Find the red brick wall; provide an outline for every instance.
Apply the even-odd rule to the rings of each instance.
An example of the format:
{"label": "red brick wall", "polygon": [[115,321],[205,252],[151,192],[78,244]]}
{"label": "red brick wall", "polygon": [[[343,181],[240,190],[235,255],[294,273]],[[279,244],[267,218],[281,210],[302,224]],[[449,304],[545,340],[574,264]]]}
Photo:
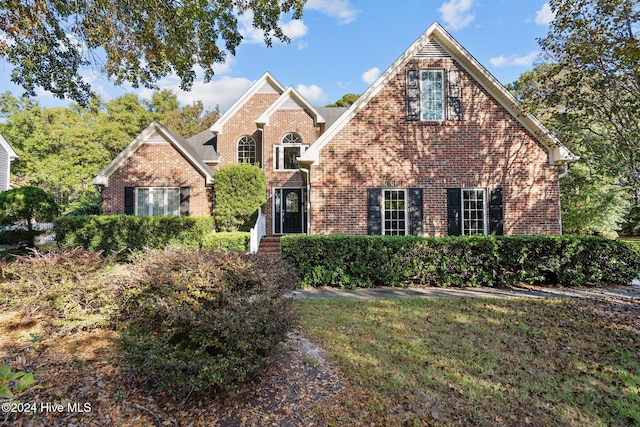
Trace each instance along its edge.
{"label": "red brick wall", "polygon": [[549,165],[547,152],[518,122],[459,66],[452,60],[412,60],[406,68],[456,68],[461,70],[463,120],[433,123],[406,120],[405,84],[406,74],[404,68],[320,152],[320,165],[312,167],[311,212],[311,233],[328,233],[367,234],[367,187],[423,188],[423,229],[425,235],[440,236],[447,234],[447,211],[446,188],[486,188],[487,199],[491,188],[503,187],[504,234],[560,233],[558,169]]}
{"label": "red brick wall", "polygon": [[126,160],[123,165],[112,174],[109,179],[109,186],[103,189],[103,213],[108,214],[124,214],[124,188],[129,186],[140,187],[190,187],[189,208],[191,216],[211,216],[211,197],[208,189],[205,185],[205,178],[171,145],[167,143],[142,144],[131,157]]}
{"label": "red brick wall", "polygon": [[310,145],[317,140],[320,135],[320,127],[314,126],[313,118],[302,109],[285,109],[274,112],[269,119],[269,125],[264,127],[264,132],[258,130],[254,121],[280,97],[274,93],[258,93],[248,100],[240,110],[224,124],[222,131],[218,136],[218,150],[221,159],[220,166],[235,164],[237,160],[237,140],[244,135],[252,135],[257,143],[257,159],[261,164],[266,176],[269,195],[266,205],[267,223],[267,234],[272,234],[272,220],[273,192],[275,188],[303,186],[301,171],[274,171],[274,145],[280,144],[283,138],[287,133],[294,132],[300,135],[304,144]]}

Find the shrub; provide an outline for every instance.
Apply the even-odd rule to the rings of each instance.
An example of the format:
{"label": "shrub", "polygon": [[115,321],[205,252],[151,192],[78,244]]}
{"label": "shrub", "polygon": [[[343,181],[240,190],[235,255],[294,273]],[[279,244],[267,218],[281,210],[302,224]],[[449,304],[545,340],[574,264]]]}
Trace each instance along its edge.
{"label": "shrub", "polygon": [[121,358],[132,381],[153,391],[166,393],[176,396],[212,389],[231,390],[243,382],[252,380],[261,372],[292,326],[293,318],[292,301],[282,296],[293,287],[293,276],[278,265],[258,257],[238,253],[228,254],[216,254],[206,251],[188,251],[177,248],[168,248],[162,251],[152,250],[141,256],[132,257],[136,278],[128,281],[119,299],[123,301],[119,319],[121,334],[118,346],[121,351]]}
{"label": "shrub", "polygon": [[183,247],[198,248],[203,244],[204,238],[212,232],[213,223],[211,217],[191,217],[153,216],[141,217],[122,215],[111,215],[109,216],[92,216],[62,217],[56,220],[54,228],[58,246],[65,248],[72,248],[80,246],[90,251],[103,251],[107,254],[118,253],[121,259],[126,259],[132,252],[141,250],[145,247],[154,248],[161,248],[167,245],[175,245]]}
{"label": "shrub", "polygon": [[115,288],[106,284],[111,282],[104,277],[113,261],[102,256],[100,252],[90,253],[80,247],[70,251],[54,250],[45,253],[34,251],[27,255],[17,257],[11,261],[4,259],[0,260],[0,269],[5,280],[0,283],[0,303],[20,310],[27,316],[42,312],[68,330],[77,327],[95,327],[108,324],[115,308]]}
{"label": "shrub", "polygon": [[249,222],[251,217],[266,200],[266,179],[263,169],[249,164],[237,164],[219,168],[216,172],[215,199],[215,214],[216,226],[219,231],[236,231],[241,227]]}
{"label": "shrub", "polygon": [[219,232],[217,233],[210,233],[204,236],[202,243],[202,248],[218,252],[223,252],[227,253],[233,251],[247,252],[249,249],[250,233],[246,232]]}
{"label": "shrub", "polygon": [[329,286],[353,288],[357,287],[426,285],[433,286],[481,286],[500,287],[525,283],[558,286],[604,286],[612,284],[627,284],[640,275],[640,248],[629,243],[594,237],[572,236],[554,236],[454,237],[428,238],[408,236],[300,236],[283,236],[281,247],[283,259],[298,271],[303,286]]}

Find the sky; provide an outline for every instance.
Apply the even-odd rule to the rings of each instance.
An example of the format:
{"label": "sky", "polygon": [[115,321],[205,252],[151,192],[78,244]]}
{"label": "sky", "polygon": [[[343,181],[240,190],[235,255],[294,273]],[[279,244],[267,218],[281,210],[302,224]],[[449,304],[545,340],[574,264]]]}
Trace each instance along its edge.
{"label": "sky", "polygon": [[[216,74],[210,82],[204,83],[200,75],[190,92],[180,91],[178,78],[170,76],[158,82],[159,88],[173,90],[182,106],[200,100],[209,111],[219,107],[223,113],[259,78],[268,70],[284,87],[293,86],[313,105],[322,106],[335,102],[347,93],[361,94],[436,20],[503,84],[512,83],[523,73],[532,69],[540,50],[537,39],[545,37],[553,16],[548,4],[541,0],[308,0],[301,20],[282,19],[281,26],[292,41],[287,45],[274,40],[273,47],[265,47],[261,33],[251,28],[250,16],[242,17],[240,23],[243,42],[225,64],[215,66]],[[127,85],[116,87],[103,75],[89,69],[83,76],[106,102],[130,92],[148,100],[154,90],[142,88],[135,89]],[[11,65],[0,58],[0,93],[8,91],[17,96],[24,91],[10,82]],[[36,98],[43,107],[68,106],[69,102],[55,98],[40,89]]]}

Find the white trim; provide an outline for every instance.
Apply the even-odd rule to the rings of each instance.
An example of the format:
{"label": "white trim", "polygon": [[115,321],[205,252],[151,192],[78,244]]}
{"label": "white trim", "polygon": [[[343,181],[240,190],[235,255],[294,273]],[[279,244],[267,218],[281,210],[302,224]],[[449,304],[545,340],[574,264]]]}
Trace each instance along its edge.
{"label": "white trim", "polygon": [[[134,216],[142,216],[138,214],[138,191],[142,189],[147,189],[149,197],[147,209],[147,215],[141,215],[144,216],[153,216],[154,196],[158,189],[162,189],[163,207],[163,214],[160,216],[180,216],[180,187],[154,187],[143,186],[139,187],[134,187]],[[170,214],[168,213],[169,203],[169,189],[174,189],[178,191],[177,215]]]}
{"label": "white trim", "polygon": [[306,111],[314,118],[314,127],[327,122],[322,115],[296,90],[290,86],[280,96],[269,108],[258,117],[255,122],[259,127],[265,126],[269,126],[269,120],[272,114],[279,110],[286,101],[291,98],[301,104],[301,109]]}
{"label": "white trim", "polygon": [[363,94],[307,151],[299,160],[312,162],[316,164],[320,162],[320,151],[356,116],[405,65],[431,40],[435,41],[441,46],[482,86],[523,126],[549,151],[549,163],[553,165],[575,161],[580,159],[561,145],[557,138],[534,117],[521,109],[516,98],[450,35],[436,21],[366,90]]}
{"label": "white trim", "polygon": [[286,90],[269,72],[266,72],[234,103],[230,109],[226,112],[214,123],[210,129],[214,134],[221,134],[223,127],[229,119],[233,117],[244,105],[251,97],[253,97],[265,83],[270,83],[281,94]]}
{"label": "white trim", "polygon": [[[306,203],[309,196],[307,192],[305,199],[305,192],[308,190],[304,187],[274,187],[272,190],[272,235],[299,234],[303,234],[306,225],[307,215],[308,213]],[[301,229],[299,233],[284,233],[283,230],[284,226],[283,205],[284,200],[282,196],[283,190],[301,190],[301,198],[300,202],[301,210]],[[279,190],[280,194],[280,232],[276,234],[276,194]]]}
{"label": "white trim", "polygon": [[465,236],[465,230],[464,225],[465,217],[465,213],[464,200],[465,202],[464,193],[466,191],[482,191],[483,199],[483,207],[482,211],[483,215],[482,222],[483,220],[483,235],[486,236],[487,234],[488,211],[487,200],[487,189],[478,187],[464,187],[460,189],[461,199],[461,215],[460,219],[461,225],[461,236]]}
{"label": "white trim", "polygon": [[[446,102],[447,100],[445,96],[445,70],[442,68],[424,68],[419,70],[419,75],[420,97],[420,115],[419,119],[423,122],[443,122],[447,120]],[[441,96],[442,106],[441,110],[442,114],[442,118],[438,120],[427,120],[423,118],[423,80],[422,75],[426,72],[439,72],[441,76]]]}
{"label": "white trim", "polygon": [[8,154],[9,158],[9,162],[13,161],[19,157],[16,153],[11,146],[2,135],[1,133],[0,135],[0,146],[6,150]]}
{"label": "white trim", "polygon": [[[213,173],[205,168],[198,159],[192,156],[179,141],[175,139],[167,129],[158,122],[154,121],[146,128],[123,150],[118,155],[118,156],[93,179],[91,183],[95,185],[109,186],[109,177],[124,164],[124,162],[128,159],[144,144],[149,143],[148,138],[158,132],[165,138],[166,142],[174,146],[178,152],[184,156],[205,178],[206,185],[213,184]],[[153,144],[157,143],[161,144],[164,142],[154,141]]]}
{"label": "white trim", "polygon": [[381,188],[382,192],[381,203],[382,203],[381,210],[381,233],[383,236],[386,235],[385,222],[386,222],[385,213],[385,191],[402,191],[404,195],[404,236],[409,235],[408,201],[408,192],[406,188]]}

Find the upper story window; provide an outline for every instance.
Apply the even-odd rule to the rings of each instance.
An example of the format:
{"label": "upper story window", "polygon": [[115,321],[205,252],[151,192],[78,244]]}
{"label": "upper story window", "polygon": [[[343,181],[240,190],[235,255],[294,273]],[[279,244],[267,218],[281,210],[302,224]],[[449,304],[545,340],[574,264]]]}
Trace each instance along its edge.
{"label": "upper story window", "polygon": [[248,163],[254,165],[256,162],[256,143],[254,139],[250,136],[242,136],[239,140],[237,145],[238,163]]}
{"label": "upper story window", "polygon": [[421,70],[420,79],[421,85],[420,92],[421,120],[426,121],[443,121],[445,116],[444,105],[444,74],[443,70]]}
{"label": "upper story window", "polygon": [[302,138],[296,133],[287,133],[283,138],[280,145],[274,145],[274,170],[297,170],[298,168],[297,157],[300,157],[309,146],[304,144]]}
{"label": "upper story window", "polygon": [[441,69],[407,69],[406,99],[407,105],[407,120],[435,122],[447,120],[462,120],[460,71],[456,69],[445,70]]}

